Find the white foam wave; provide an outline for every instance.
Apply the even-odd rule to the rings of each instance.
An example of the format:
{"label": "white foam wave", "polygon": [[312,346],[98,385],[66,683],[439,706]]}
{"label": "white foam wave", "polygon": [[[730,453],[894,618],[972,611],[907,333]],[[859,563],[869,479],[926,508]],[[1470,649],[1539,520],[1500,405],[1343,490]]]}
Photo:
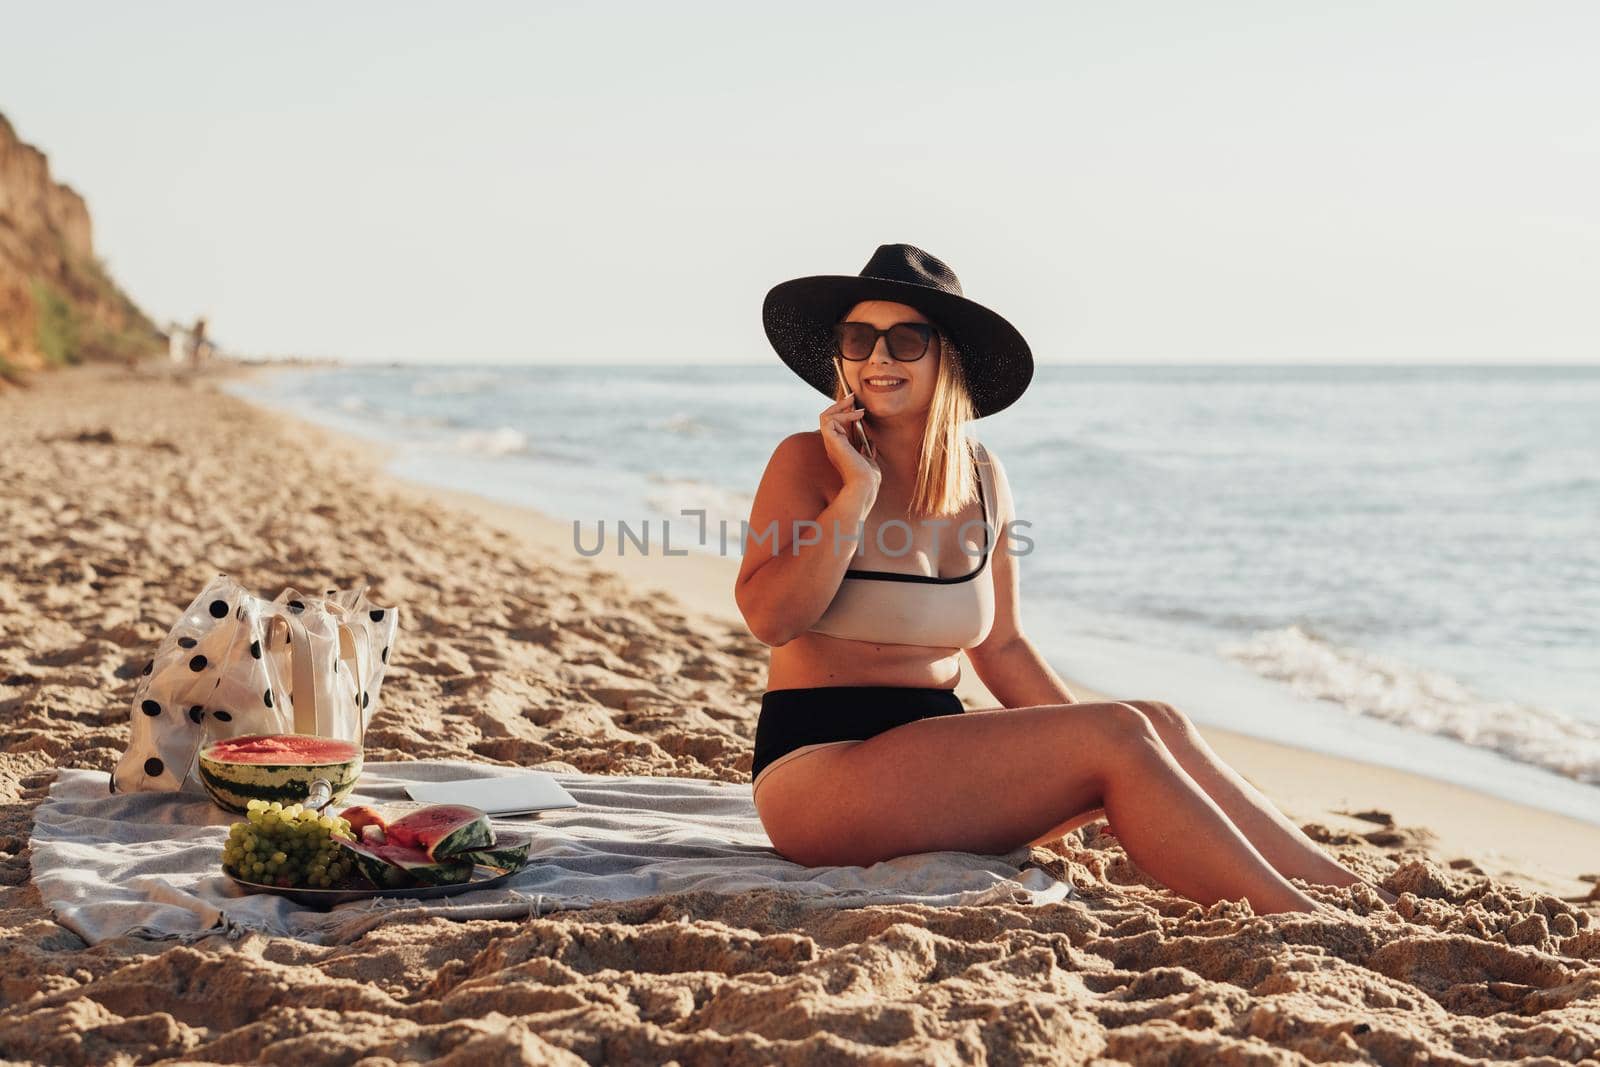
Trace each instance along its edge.
{"label": "white foam wave", "polygon": [[707,540],[713,544],[719,544],[719,523],[726,522],[730,544],[738,541],[740,521],[748,520],[754,497],[751,493],[725,489],[695,480],[673,479],[653,474],[647,479],[658,487],[646,493],[645,504],[654,511],[671,516],[675,528],[680,521],[698,535],[700,519],[695,515],[678,518],[685,510],[706,512]]}
{"label": "white foam wave", "polygon": [[457,450],[481,455],[496,456],[529,453],[529,442],[527,436],[522,432],[509,427],[500,427],[490,430],[465,432],[457,435],[454,443]]}
{"label": "white foam wave", "polygon": [[1285,683],[1301,695],[1334,703],[1354,713],[1380,719],[1411,729],[1453,738],[1591,784],[1600,784],[1600,725],[1529,705],[1484,699],[1450,676],[1406,664],[1389,657],[1334,645],[1296,625],[1257,633],[1248,640],[1224,645],[1218,651],[1262,676]]}

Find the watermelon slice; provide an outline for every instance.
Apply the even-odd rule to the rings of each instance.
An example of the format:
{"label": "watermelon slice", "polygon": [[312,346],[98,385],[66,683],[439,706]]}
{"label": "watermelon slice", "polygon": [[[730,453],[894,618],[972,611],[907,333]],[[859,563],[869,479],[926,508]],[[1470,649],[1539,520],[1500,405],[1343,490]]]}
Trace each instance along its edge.
{"label": "watermelon slice", "polygon": [[524,864],[531,850],[532,836],[523,833],[507,832],[497,834],[494,845],[453,854],[449,858],[453,860],[469,860],[474,863],[502,869],[515,870]]}
{"label": "watermelon slice", "polygon": [[471,861],[452,858],[436,862],[419,850],[395,844],[370,846],[339,837],[339,845],[354,857],[357,867],[374,885],[385,888],[454,884],[470,881],[474,866]]}
{"label": "watermelon slice", "polygon": [[378,854],[373,848],[342,837],[336,837],[341,849],[353,858],[357,870],[378,888],[400,888],[413,884],[407,872]]}
{"label": "watermelon slice", "polygon": [[482,810],[465,805],[435,804],[411,812],[387,825],[387,838],[390,844],[420,850],[431,860],[450,857],[455,854],[493,845],[494,833],[487,814]]}

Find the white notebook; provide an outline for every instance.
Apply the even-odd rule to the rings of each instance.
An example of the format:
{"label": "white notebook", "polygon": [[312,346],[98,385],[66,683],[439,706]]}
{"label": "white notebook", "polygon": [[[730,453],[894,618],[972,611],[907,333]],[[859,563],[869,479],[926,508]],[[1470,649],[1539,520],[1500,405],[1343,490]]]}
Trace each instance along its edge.
{"label": "white notebook", "polygon": [[429,803],[455,803],[477,808],[491,815],[512,815],[578,807],[578,802],[547,772],[529,771],[508,776],[440,782],[408,784],[405,788],[411,799]]}

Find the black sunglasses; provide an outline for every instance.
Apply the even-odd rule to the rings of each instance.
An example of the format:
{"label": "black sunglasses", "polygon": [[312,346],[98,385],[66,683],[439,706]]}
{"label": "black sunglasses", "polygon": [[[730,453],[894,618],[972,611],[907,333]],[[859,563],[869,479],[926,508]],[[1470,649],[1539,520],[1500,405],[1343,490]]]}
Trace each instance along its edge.
{"label": "black sunglasses", "polygon": [[860,362],[870,358],[880,336],[885,337],[888,353],[897,362],[911,362],[920,359],[927,351],[934,331],[931,325],[924,323],[898,323],[881,330],[869,323],[847,321],[832,325],[832,330],[836,351],[843,359]]}

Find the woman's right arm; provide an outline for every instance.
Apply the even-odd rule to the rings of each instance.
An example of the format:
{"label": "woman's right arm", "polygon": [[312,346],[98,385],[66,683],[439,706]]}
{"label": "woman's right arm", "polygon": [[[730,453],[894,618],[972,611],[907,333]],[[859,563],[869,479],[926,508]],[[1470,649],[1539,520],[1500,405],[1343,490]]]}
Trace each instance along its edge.
{"label": "woman's right arm", "polygon": [[[863,458],[842,432],[853,417],[837,404],[823,414],[826,435],[832,417],[842,416],[840,435],[849,454],[836,456],[825,435],[829,458],[845,468],[842,485],[830,500],[819,485],[815,457],[817,439],[812,433],[794,433],[780,443],[773,453],[754,499],[742,564],[734,591],[737,603],[752,633],[765,644],[779,647],[810,628],[823,614],[836,593],[858,545],[853,539],[875,502],[880,478],[876,464]],[[833,531],[838,530],[838,551]],[[862,461],[858,467],[849,457]]]}

